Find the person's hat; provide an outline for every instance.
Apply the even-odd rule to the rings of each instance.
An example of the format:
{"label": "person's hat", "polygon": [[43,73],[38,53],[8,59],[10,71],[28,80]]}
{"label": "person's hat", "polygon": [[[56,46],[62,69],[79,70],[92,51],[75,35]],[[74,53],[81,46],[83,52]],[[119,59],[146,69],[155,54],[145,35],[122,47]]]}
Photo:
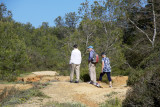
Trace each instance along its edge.
{"label": "person's hat", "polygon": [[102,51],[101,56],[106,54],[104,53],[106,52],[103,52]]}
{"label": "person's hat", "polygon": [[93,46],[89,46],[88,49],[91,48],[93,48]]}

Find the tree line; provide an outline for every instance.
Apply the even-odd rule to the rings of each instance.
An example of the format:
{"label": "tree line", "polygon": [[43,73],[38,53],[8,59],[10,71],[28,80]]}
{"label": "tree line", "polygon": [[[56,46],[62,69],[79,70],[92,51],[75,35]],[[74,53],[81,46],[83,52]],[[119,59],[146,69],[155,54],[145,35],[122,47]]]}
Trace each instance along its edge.
{"label": "tree line", "polygon": [[[159,50],[159,2],[156,0],[152,2],[152,0],[145,1],[135,0],[137,1],[131,0],[118,0],[110,1],[106,0],[95,1],[91,5],[87,0],[81,4],[77,13],[74,12],[66,13],[64,17],[59,15],[54,21],[57,26],[50,27],[47,22],[43,22],[39,28],[36,28],[30,23],[25,24],[17,22],[12,19],[12,14],[3,3],[0,6],[0,24],[1,49],[0,56],[1,56],[0,65],[1,79],[7,79],[8,75],[13,75],[17,76],[20,73],[37,70],[57,70],[64,73],[68,73],[68,64],[73,44],[78,44],[80,49],[82,52],[83,61],[82,64],[82,71],[87,72],[87,66],[86,68],[88,54],[87,50],[87,46],[93,45],[95,50],[100,54],[103,51],[107,53],[107,55],[111,60],[113,75],[128,75],[130,70],[138,69],[142,69],[146,68],[147,59],[149,59],[151,54],[156,54]],[[145,6],[143,5],[145,2]]]}

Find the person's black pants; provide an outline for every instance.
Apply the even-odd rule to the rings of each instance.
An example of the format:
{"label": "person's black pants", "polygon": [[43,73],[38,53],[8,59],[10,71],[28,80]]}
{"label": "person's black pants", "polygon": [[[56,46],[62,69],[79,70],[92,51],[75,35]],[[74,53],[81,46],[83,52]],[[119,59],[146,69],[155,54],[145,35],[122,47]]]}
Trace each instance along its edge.
{"label": "person's black pants", "polygon": [[106,73],[108,78],[109,82],[112,81],[111,78],[110,73],[112,72],[102,72],[104,73],[100,73],[99,81],[102,81],[102,78],[105,73]]}

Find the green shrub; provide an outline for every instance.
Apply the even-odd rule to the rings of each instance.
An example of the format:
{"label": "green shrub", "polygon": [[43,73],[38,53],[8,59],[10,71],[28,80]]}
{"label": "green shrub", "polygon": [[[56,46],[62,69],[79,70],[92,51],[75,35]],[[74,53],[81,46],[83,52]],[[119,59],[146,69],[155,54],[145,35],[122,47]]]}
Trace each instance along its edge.
{"label": "green shrub", "polygon": [[77,104],[69,103],[61,103],[53,102],[49,102],[47,103],[42,107],[85,107],[85,105],[81,104],[77,103],[79,104],[75,103]]}
{"label": "green shrub", "polygon": [[139,68],[140,67],[144,69],[148,67],[154,66],[160,64],[160,51],[158,50],[153,51],[147,58],[146,58],[139,64]]}
{"label": "green shrub", "polygon": [[130,72],[128,78],[127,85],[133,85],[138,82],[139,82],[140,79],[143,74],[144,76],[144,71],[140,69],[130,69]]}
{"label": "green shrub", "polygon": [[[7,106],[16,104],[20,104],[25,102],[29,99],[34,96],[36,97],[40,97],[47,98],[49,97],[47,96],[43,93],[37,89],[35,88],[30,89],[23,91],[18,90],[14,88],[12,88],[9,90],[8,90],[5,88],[0,96],[0,101],[1,99],[0,105],[3,106]],[[6,96],[7,94],[8,92],[8,96]]]}
{"label": "green shrub", "polygon": [[127,96],[123,103],[123,106],[126,107],[159,107],[160,103],[160,92],[159,94],[160,90],[160,68],[159,66],[156,70],[152,71],[147,71],[144,76],[140,79],[140,81],[135,84],[132,89],[128,91]]}
{"label": "green shrub", "polygon": [[119,93],[117,92],[112,91],[112,92],[104,96],[108,97],[112,97],[113,95],[117,95]]}
{"label": "green shrub", "polygon": [[121,76],[119,75],[124,76],[128,76],[130,71],[130,68],[122,69],[117,68],[113,68],[111,73],[113,77],[114,76]]}
{"label": "green shrub", "polygon": [[117,98],[113,99],[108,100],[104,103],[99,106],[101,107],[122,107],[122,102]]}
{"label": "green shrub", "polygon": [[69,76],[70,74],[70,70],[62,70],[58,72],[60,74],[58,75]]}
{"label": "green shrub", "polygon": [[88,66],[83,68],[81,67],[80,75],[80,79],[85,82],[90,81],[89,71]]}

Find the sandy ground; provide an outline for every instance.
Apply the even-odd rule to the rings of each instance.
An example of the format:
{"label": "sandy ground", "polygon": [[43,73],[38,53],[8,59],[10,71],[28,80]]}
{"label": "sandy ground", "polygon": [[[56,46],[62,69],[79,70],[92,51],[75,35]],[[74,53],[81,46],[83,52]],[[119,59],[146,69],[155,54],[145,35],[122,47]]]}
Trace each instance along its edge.
{"label": "sandy ground", "polygon": [[[123,100],[125,97],[126,93],[129,88],[130,87],[126,87],[126,80],[129,78],[126,76],[120,76],[112,77],[113,83],[113,87],[111,88],[109,88],[108,84],[104,83],[100,83],[103,88],[98,88],[90,84],[84,82],[76,84],[77,83],[70,83],[69,80],[69,76],[57,76],[56,72],[53,72],[54,75],[45,75],[45,73],[45,72],[36,72],[37,73],[32,74],[32,75],[21,78],[19,78],[19,80],[23,80],[27,81],[27,80],[31,81],[32,80],[36,80],[36,79],[41,82],[45,82],[50,81],[50,85],[40,90],[44,93],[51,98],[40,98],[36,97],[32,98],[25,103],[24,104],[16,105],[16,107],[42,107],[48,103],[54,102],[63,103],[80,103],[85,105],[89,107],[98,107],[99,105],[99,104],[103,103],[108,99],[117,98]],[[50,72],[46,72],[47,73],[52,74],[52,71],[48,71]]]}

